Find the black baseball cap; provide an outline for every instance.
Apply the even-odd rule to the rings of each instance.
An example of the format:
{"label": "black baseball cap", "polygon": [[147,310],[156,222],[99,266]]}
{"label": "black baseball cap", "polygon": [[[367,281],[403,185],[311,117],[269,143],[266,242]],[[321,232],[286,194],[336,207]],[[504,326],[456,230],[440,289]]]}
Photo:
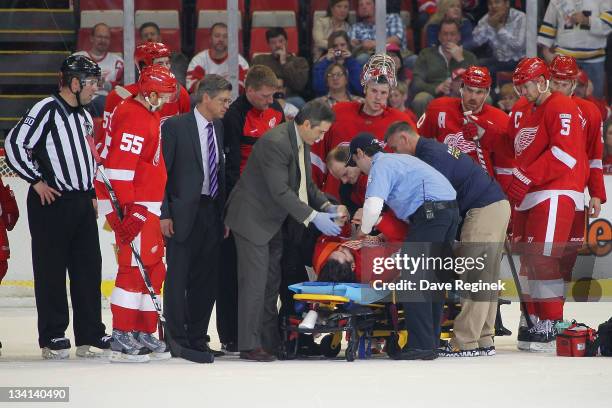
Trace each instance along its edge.
{"label": "black baseball cap", "polygon": [[357,149],[365,150],[369,146],[377,145],[376,146],[378,150],[382,151],[382,147],[380,146],[380,142],[376,139],[372,133],[366,132],[359,132],[351,141],[349,147],[349,156],[345,165],[347,167],[354,167],[357,165],[353,159],[353,155],[357,153]]}

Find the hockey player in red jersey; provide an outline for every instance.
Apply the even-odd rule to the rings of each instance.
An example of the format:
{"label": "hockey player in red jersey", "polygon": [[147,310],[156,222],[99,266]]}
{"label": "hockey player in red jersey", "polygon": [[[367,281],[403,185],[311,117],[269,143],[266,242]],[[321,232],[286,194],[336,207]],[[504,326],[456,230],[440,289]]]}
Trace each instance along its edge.
{"label": "hockey player in red jersey", "polygon": [[585,152],[585,143],[580,112],[571,98],[549,89],[550,70],[540,58],[525,58],[517,66],[513,74],[513,83],[518,94],[522,97],[513,110],[508,130],[514,147],[515,157],[515,166],[512,179],[507,190],[508,197],[516,210],[513,224],[513,242],[520,243],[521,263],[521,275],[528,281],[522,287],[527,299],[527,311],[534,326],[529,329],[523,324],[519,327],[518,349],[528,351],[553,351],[556,343],[555,322],[563,319],[564,281],[561,269],[561,258],[568,248],[576,210],[582,210],[584,203],[584,190],[588,164]]}
{"label": "hockey player in red jersey", "polygon": [[312,146],[311,153],[313,180],[321,190],[337,198],[339,197],[339,182],[334,177],[330,177],[325,163],[327,154],[335,147],[342,144],[348,145],[354,136],[360,132],[370,132],[383,142],[386,129],[393,123],[397,121],[404,121],[414,125],[408,114],[387,106],[387,102],[390,90],[396,86],[395,65],[393,59],[384,54],[374,54],[363,67],[361,78],[361,83],[364,87],[365,98],[363,102],[353,101],[336,103],[333,108],[336,116],[336,120],[327,133],[322,141]]}
{"label": "hockey player in red jersey", "polygon": [[136,247],[157,294],[160,290],[165,276],[165,267],[163,263],[164,247],[159,218],[167,176],[161,149],[160,126],[160,110],[165,103],[171,103],[175,100],[177,83],[173,74],[165,67],[154,65],[142,70],[138,83],[138,92],[135,97],[127,99],[116,108],[111,118],[106,146],[101,156],[125,217],[121,221],[112,209],[108,194],[103,183],[96,181],[100,215],[105,215],[114,232],[118,248],[117,256],[119,267],[111,300],[111,310],[113,314],[113,331],[111,345],[111,361],[122,362],[145,362],[152,358],[158,359],[169,358],[170,354],[164,342],[152,336],[156,329],[157,313],[135,262],[130,243]]}
{"label": "hockey player in red jersey", "polygon": [[[10,250],[7,232],[13,229],[19,217],[19,212],[13,191],[11,189],[7,184],[5,186],[0,176],[0,284],[8,270],[8,260],[10,256]],[[0,351],[3,345],[0,342]]]}
{"label": "hockey player in red jersey", "polygon": [[[164,43],[146,42],[137,46],[134,53],[134,61],[139,72],[144,68],[153,65],[159,65],[170,69],[170,61],[171,51]],[[117,86],[111,91],[107,97],[104,110],[102,126],[103,130],[102,134],[106,134],[111,115],[113,111],[121,101],[136,96],[138,92],[138,83],[134,83],[126,86]],[[190,99],[187,91],[183,86],[178,85],[178,97],[175,101],[164,104],[159,112],[162,124],[166,118],[190,111]],[[102,140],[96,140],[96,144],[105,142]]]}
{"label": "hockey player in red jersey", "polygon": [[469,66],[462,75],[462,86],[460,90],[460,98],[444,97],[434,99],[418,122],[418,131],[421,136],[435,139],[439,141],[457,148],[462,152],[467,154],[478,163],[493,177],[498,179],[503,188],[509,181],[507,171],[495,173],[494,167],[500,167],[505,168],[512,167],[511,163],[501,162],[493,153],[494,148],[503,133],[499,131],[507,126],[508,120],[508,115],[499,109],[484,103],[489,95],[492,82],[491,75],[486,67]]}

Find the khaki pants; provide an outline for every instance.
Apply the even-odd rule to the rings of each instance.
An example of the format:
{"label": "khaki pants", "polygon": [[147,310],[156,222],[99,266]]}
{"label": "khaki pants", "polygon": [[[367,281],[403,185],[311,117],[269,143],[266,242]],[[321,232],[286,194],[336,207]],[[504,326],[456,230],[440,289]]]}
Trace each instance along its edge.
{"label": "khaki pants", "polygon": [[[481,271],[472,270],[461,275],[462,281],[475,282],[481,279],[485,282],[498,282],[502,252],[510,215],[510,206],[507,200],[501,200],[485,207],[472,209],[467,212],[461,231],[461,243],[474,243],[462,247],[460,256],[475,257],[486,255],[486,268]],[[497,309],[498,291],[491,291],[469,296],[462,296],[461,303],[462,309],[454,321],[454,337],[451,341],[452,345],[464,350],[474,349],[478,347],[488,347],[493,345],[494,328]]]}

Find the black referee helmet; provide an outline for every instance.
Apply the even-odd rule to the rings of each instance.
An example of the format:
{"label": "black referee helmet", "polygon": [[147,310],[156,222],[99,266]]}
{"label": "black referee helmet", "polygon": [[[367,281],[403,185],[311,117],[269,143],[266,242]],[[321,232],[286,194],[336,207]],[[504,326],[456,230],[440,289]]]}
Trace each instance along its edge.
{"label": "black referee helmet", "polygon": [[61,66],[61,84],[69,87],[72,78],[78,78],[82,86],[84,86],[84,79],[94,77],[99,79],[101,76],[101,68],[96,63],[86,56],[80,55],[71,55],[64,60]]}

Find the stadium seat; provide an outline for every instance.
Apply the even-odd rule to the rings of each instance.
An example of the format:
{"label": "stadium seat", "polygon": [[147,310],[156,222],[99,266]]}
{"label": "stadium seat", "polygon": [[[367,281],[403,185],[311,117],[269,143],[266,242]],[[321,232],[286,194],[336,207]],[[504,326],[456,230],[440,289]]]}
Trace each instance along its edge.
{"label": "stadium seat", "polygon": [[87,10],[123,10],[123,0],[80,0],[80,11]]}
{"label": "stadium seat", "polygon": [[[209,28],[213,25],[218,22],[222,22],[227,24],[227,11],[215,9],[216,10],[200,10],[198,14],[198,28]],[[242,13],[238,11],[239,15],[239,27],[242,28]]]}
{"label": "stadium seat", "polygon": [[[250,51],[249,55],[252,60],[254,55],[262,53],[268,53],[269,50],[265,34],[268,28],[260,27],[251,28],[251,34]],[[288,37],[288,48],[289,52],[296,54],[298,53],[298,35],[296,27],[285,27]]]}
{"label": "stadium seat", "polygon": [[[108,50],[111,52],[115,52],[123,54],[123,28],[115,27],[111,27],[111,41],[110,46]],[[91,37],[91,28],[81,28],[78,35],[77,42],[77,51],[87,50],[91,48],[91,44],[89,41],[89,37]]]}
{"label": "stadium seat", "polygon": [[[196,12],[203,10],[227,10],[227,0],[197,0],[196,7]],[[245,0],[238,0],[238,7],[241,12],[245,11]]]}
{"label": "stadium seat", "polygon": [[257,11],[252,14],[252,19],[251,23],[253,28],[258,27],[296,27],[296,19],[295,12],[291,11]]}
{"label": "stadium seat", "polygon": [[250,5],[250,10],[251,14],[257,11],[264,11],[281,10],[297,12],[299,9],[299,4],[298,0],[251,0]]}
{"label": "stadium seat", "polygon": [[162,29],[180,29],[179,14],[178,10],[137,10],[135,13],[135,27],[137,28],[146,22],[154,22]]}
{"label": "stadium seat", "polygon": [[[195,53],[199,52],[209,48],[211,31],[210,28],[197,28],[195,35],[196,35],[195,40]],[[239,45],[239,52],[244,55],[243,37],[243,33],[241,28],[238,33]]]}
{"label": "stadium seat", "polygon": [[182,0],[134,0],[134,6],[135,10],[167,10],[182,11]]}
{"label": "stadium seat", "polygon": [[80,28],[90,28],[99,23],[106,23],[110,27],[123,27],[123,10],[91,10],[87,11],[81,11],[81,21]]}

